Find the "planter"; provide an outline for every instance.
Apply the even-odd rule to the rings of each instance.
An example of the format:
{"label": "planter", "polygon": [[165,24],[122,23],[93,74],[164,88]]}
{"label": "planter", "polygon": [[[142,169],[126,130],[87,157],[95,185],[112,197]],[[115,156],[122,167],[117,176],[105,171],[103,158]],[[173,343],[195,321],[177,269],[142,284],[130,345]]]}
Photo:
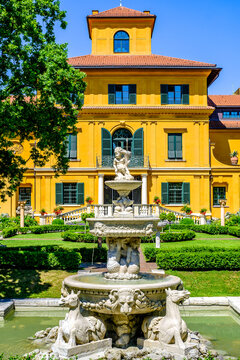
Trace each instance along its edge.
{"label": "planter", "polygon": [[230,158],[232,166],[233,165],[237,165],[238,163],[238,158],[239,157],[235,156]]}

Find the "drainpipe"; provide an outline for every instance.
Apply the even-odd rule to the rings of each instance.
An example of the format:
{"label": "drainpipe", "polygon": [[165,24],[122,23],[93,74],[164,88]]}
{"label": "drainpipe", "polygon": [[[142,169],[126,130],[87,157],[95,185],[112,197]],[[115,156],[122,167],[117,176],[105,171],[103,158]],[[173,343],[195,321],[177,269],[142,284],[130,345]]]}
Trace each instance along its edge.
{"label": "drainpipe", "polygon": [[211,201],[212,197],[212,178],[211,161],[211,142],[209,137],[209,165],[210,169],[209,174],[209,209],[211,213],[212,211],[212,205]]}

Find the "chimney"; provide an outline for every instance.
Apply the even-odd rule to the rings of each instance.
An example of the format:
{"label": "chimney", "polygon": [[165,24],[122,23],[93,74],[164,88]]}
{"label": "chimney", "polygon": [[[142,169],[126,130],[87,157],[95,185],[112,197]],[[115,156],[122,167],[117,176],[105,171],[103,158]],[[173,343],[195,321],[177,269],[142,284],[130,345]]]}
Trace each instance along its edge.
{"label": "chimney", "polygon": [[149,10],[145,10],[143,11],[144,13],[149,15],[150,13],[150,11]]}
{"label": "chimney", "polygon": [[97,15],[99,12],[99,10],[92,10],[92,15]]}

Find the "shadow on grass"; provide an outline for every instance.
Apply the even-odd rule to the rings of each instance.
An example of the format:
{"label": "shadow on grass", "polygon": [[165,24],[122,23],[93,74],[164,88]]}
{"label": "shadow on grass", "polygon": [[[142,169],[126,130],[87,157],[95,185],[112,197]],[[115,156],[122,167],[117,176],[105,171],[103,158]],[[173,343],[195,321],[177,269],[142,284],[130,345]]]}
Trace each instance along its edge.
{"label": "shadow on grass", "polygon": [[7,269],[0,269],[0,298],[24,298],[28,297],[32,294],[37,294],[49,289],[52,285],[48,282],[42,283],[40,276],[41,276],[40,272],[36,270],[29,270]]}

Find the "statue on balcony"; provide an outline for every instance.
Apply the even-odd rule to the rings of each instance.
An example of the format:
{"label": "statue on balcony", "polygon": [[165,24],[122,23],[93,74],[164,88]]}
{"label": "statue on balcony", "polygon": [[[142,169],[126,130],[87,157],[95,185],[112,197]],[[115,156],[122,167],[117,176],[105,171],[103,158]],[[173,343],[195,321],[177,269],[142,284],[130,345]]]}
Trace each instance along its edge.
{"label": "statue on balcony", "polygon": [[130,162],[131,152],[125,150],[120,147],[116,147],[114,152],[115,154],[115,156],[113,164],[115,170],[115,174],[116,174],[115,180],[132,180],[134,179],[132,175],[131,177],[129,170],[128,169],[128,165]]}

